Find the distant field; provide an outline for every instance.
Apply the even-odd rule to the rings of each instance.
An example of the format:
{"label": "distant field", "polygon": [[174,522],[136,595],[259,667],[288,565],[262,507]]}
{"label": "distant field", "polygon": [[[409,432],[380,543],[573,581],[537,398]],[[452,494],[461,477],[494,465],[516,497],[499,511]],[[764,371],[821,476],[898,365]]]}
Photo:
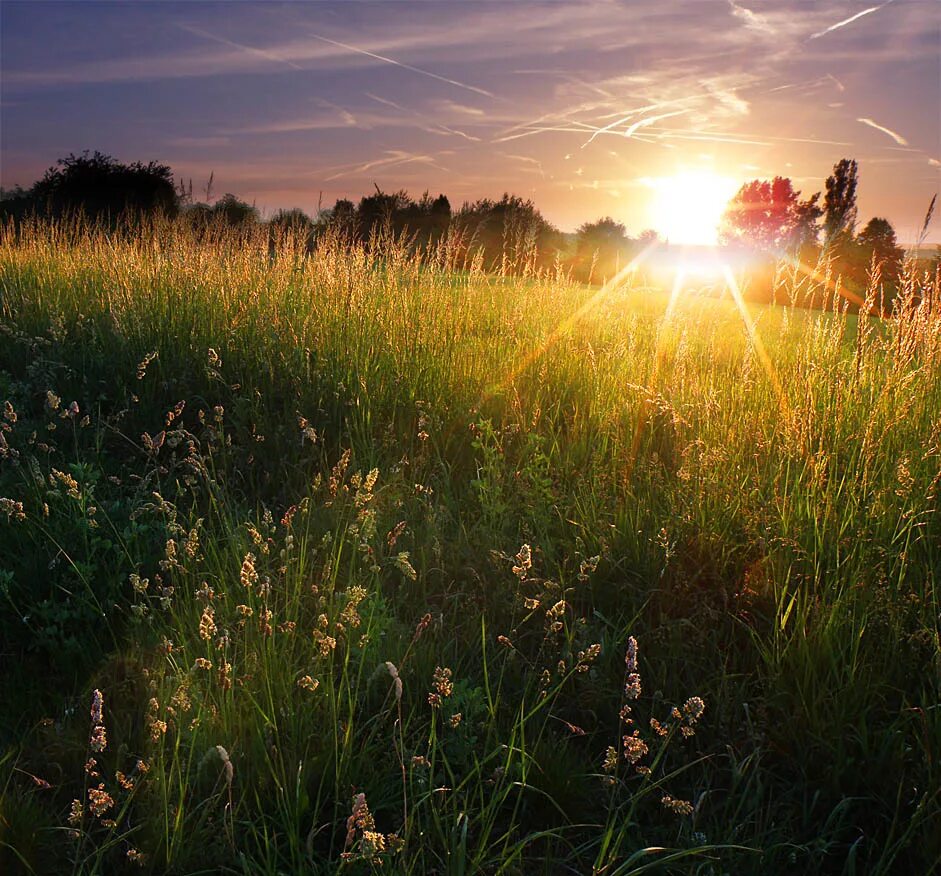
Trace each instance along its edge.
{"label": "distant field", "polygon": [[170,225],[124,240],[35,228],[0,239],[0,755],[0,871],[9,872],[544,874],[928,873],[941,865],[941,607],[935,587],[941,567],[941,323],[929,277],[907,276],[895,318],[884,320],[637,289],[629,283],[592,289],[553,277],[498,277],[421,262],[394,246],[382,258],[327,242],[312,258],[288,244],[271,253],[264,236],[198,242]]}

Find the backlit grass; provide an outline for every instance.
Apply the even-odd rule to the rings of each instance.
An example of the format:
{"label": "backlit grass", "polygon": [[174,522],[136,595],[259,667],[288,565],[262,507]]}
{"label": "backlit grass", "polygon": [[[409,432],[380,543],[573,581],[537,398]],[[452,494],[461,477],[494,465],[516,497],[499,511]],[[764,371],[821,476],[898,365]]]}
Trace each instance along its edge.
{"label": "backlit grass", "polygon": [[[326,240],[312,257],[286,239],[273,248],[262,234],[196,240],[183,228],[166,224],[120,239],[72,229],[27,228],[0,241],[0,402],[0,573],[2,656],[0,859],[15,872],[462,873],[923,873],[939,865],[941,662],[935,582],[941,563],[936,496],[941,478],[941,331],[937,277],[909,275],[894,319],[736,305],[735,298],[649,292],[626,281],[590,289],[556,276],[491,276],[453,259],[447,243],[423,262],[387,240],[382,257]],[[781,289],[821,296],[782,268]]]}

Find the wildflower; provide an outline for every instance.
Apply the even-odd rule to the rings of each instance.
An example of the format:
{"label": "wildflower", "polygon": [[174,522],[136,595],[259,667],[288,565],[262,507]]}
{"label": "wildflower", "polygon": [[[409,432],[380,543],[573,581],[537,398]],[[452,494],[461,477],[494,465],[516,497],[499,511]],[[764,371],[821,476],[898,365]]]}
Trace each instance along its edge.
{"label": "wildflower", "polygon": [[115,777],[119,785],[125,790],[132,790],[135,784],[133,779],[129,778],[122,771],[116,771]]}
{"label": "wildflower", "polygon": [[146,862],[146,856],[137,849],[131,848],[127,851],[126,855],[129,861],[143,867]]}
{"label": "wildflower", "polygon": [[388,533],[386,538],[388,549],[393,549],[398,539],[404,532],[406,528],[406,521],[402,520],[393,527]]}
{"label": "wildflower", "polygon": [[93,692],[90,714],[91,722],[93,726],[90,737],[89,744],[92,750],[98,752],[104,751],[107,745],[106,734],[105,728],[103,724],[103,695],[100,690],[96,689]]}
{"label": "wildflower", "polygon": [[694,810],[693,806],[687,801],[676,799],[668,795],[664,795],[661,800],[661,804],[670,811],[681,816],[688,816],[692,814]]}
{"label": "wildflower", "polygon": [[100,752],[104,751],[107,746],[106,730],[104,726],[100,724],[94,726],[92,730],[89,742],[89,746],[93,751]]}
{"label": "wildflower", "polygon": [[517,563],[512,568],[513,574],[518,577],[521,581],[525,579],[532,566],[532,559],[531,548],[529,544],[523,544],[515,558]]}
{"label": "wildflower", "polygon": [[214,619],[214,611],[208,604],[203,610],[200,621],[199,628],[199,634],[201,639],[208,641],[216,634],[217,628]]}
{"label": "wildflower", "polygon": [[352,810],[351,814],[347,820],[347,835],[345,845],[348,848],[354,840],[356,830],[373,830],[375,827],[375,823],[366,801],[365,794],[359,793],[353,799]]}
{"label": "wildflower", "polygon": [[625,757],[628,762],[633,765],[647,755],[649,749],[645,742],[639,737],[639,731],[635,730],[632,735],[625,735],[622,740],[622,745]]}
{"label": "wildflower", "polygon": [[600,656],[601,650],[601,645],[597,643],[591,645],[586,650],[578,652],[577,657],[576,671],[582,673],[587,672],[593,662]]}
{"label": "wildflower", "polygon": [[300,688],[308,691],[312,693],[318,689],[320,682],[314,679],[309,675],[306,675],[298,680],[297,684]]}
{"label": "wildflower", "polygon": [[88,789],[89,807],[90,811],[97,817],[101,817],[106,812],[114,806],[114,800],[104,789],[104,784],[102,783],[95,788]]}
{"label": "wildflower", "polygon": [[354,628],[359,626],[362,621],[358,612],[358,606],[368,595],[366,589],[357,585],[353,585],[346,593],[347,603],[340,614],[340,620],[345,624]]}
{"label": "wildflower", "polygon": [[703,714],[705,709],[705,702],[699,697],[690,697],[683,706],[683,714],[690,725],[695,724]]}
{"label": "wildflower", "polygon": [[328,488],[331,496],[335,497],[341,484],[350,460],[351,453],[350,449],[346,449],[332,471],[328,484]]}
{"label": "wildflower", "polygon": [[82,801],[78,799],[73,799],[70,808],[70,813],[67,820],[71,826],[76,827],[81,823],[84,813],[84,807]]}
{"label": "wildflower", "polygon": [[60,397],[50,390],[47,389],[45,405],[47,409],[50,413],[57,411],[60,407],[61,401]]}
{"label": "wildflower", "polygon": [[208,659],[200,657],[195,660],[194,668],[202,670],[209,671],[212,669],[212,663]]}
{"label": "wildflower", "polygon": [[72,476],[56,469],[52,469],[50,477],[50,482],[54,487],[57,482],[64,486],[69,497],[76,499],[80,499],[81,495],[78,483]]}
{"label": "wildflower", "polygon": [[255,555],[252,553],[247,553],[242,564],[240,574],[240,581],[243,587],[250,589],[258,580],[258,575],[255,566]]}
{"label": "wildflower", "polygon": [[313,632],[313,638],[318,647],[321,656],[328,656],[336,648],[337,642],[336,638],[328,635],[320,630],[316,629]]}
{"label": "wildflower", "polygon": [[420,620],[416,627],[413,637],[412,642],[415,643],[428,627],[431,623],[432,617],[430,613],[426,613]]}
{"label": "wildflower", "polygon": [[451,715],[449,720],[449,724],[451,728],[457,728],[461,724],[463,717],[462,713],[458,712]]}
{"label": "wildflower", "polygon": [[25,520],[26,516],[23,503],[19,501],[15,501],[5,497],[0,497],[0,513],[6,514],[8,521],[20,521]]}
{"label": "wildflower", "polygon": [[9,400],[4,402],[3,419],[11,425],[15,425],[17,421],[17,414],[13,406]]}
{"label": "wildflower", "polygon": [[634,700],[640,697],[642,690],[641,678],[638,669],[638,659],[637,661],[638,648],[637,641],[632,635],[628,641],[628,645],[625,660],[627,674],[624,692],[625,697],[630,700]]}
{"label": "wildflower", "polygon": [[587,582],[589,580],[589,576],[596,571],[600,559],[600,555],[597,555],[584,560],[580,563],[580,567],[578,575],[578,580],[583,583]]}
{"label": "wildflower", "polygon": [[395,565],[404,577],[412,581],[417,580],[417,573],[409,559],[410,555],[408,551],[401,551],[392,559]]}
{"label": "wildflower", "polygon": [[154,351],[147,353],[137,366],[137,380],[143,380],[146,375],[147,369],[154,360],[158,358],[158,351],[154,350]]}
{"label": "wildflower", "polygon": [[618,754],[617,749],[613,746],[608,746],[606,750],[602,766],[602,769],[607,773],[612,773],[616,770],[618,762]]}
{"label": "wildflower", "polygon": [[448,697],[453,693],[452,674],[452,670],[448,668],[442,668],[438,666],[433,673],[433,684],[437,693],[444,698]]}

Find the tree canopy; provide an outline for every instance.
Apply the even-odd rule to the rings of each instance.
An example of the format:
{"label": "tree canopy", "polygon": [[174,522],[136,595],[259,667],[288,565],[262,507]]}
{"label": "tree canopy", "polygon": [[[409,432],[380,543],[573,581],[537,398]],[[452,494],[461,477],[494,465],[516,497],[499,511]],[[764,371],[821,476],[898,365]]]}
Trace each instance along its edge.
{"label": "tree canopy", "polygon": [[729,203],[722,218],[719,237],[721,242],[728,244],[743,244],[760,250],[775,251],[792,250],[805,245],[815,243],[817,238],[817,222],[822,212],[818,204],[819,192],[804,200],[800,200],[800,191],[794,189],[790,179],[778,176],[771,181],[756,179],[744,184]]}
{"label": "tree canopy", "polygon": [[115,220],[125,215],[161,212],[168,215],[175,215],[179,208],[179,199],[174,185],[171,167],[154,161],[125,164],[110,156],[97,151],[91,154],[86,151],[79,155],[71,154],[46,171],[44,175],[29,191],[29,197],[37,212],[55,216],[67,213],[81,213],[94,220]]}

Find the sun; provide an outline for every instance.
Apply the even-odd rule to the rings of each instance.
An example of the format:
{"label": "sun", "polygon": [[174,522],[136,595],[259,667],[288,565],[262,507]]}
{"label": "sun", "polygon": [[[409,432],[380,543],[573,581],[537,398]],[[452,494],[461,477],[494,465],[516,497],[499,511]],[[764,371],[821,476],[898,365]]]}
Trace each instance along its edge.
{"label": "sun", "polygon": [[739,188],[739,183],[732,178],[705,171],[690,171],[663,177],[649,178],[644,182],[653,190],[653,202],[651,208],[651,224],[669,243],[707,246],[716,244],[719,223],[728,202]]}

